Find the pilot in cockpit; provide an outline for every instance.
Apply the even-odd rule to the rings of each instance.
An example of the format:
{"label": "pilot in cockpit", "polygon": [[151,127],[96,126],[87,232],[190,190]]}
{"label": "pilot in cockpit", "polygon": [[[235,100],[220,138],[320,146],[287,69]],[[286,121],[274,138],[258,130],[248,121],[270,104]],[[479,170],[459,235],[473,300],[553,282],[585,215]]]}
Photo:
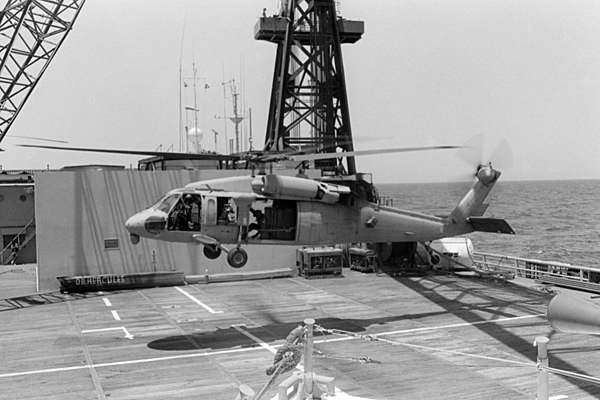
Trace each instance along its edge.
{"label": "pilot in cockpit", "polygon": [[171,212],[169,216],[169,229],[174,230],[181,231],[185,231],[189,230],[186,206],[183,201],[178,201]]}
{"label": "pilot in cockpit", "polygon": [[184,198],[184,202],[186,209],[186,216],[190,230],[200,231],[200,200],[199,196],[195,196],[188,193]]}

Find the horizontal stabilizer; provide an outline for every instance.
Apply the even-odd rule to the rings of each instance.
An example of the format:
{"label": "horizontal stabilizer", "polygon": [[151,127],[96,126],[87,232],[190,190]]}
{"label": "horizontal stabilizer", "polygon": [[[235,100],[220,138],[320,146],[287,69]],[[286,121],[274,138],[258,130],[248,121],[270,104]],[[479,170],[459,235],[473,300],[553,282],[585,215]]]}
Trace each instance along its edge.
{"label": "horizontal stabilizer", "polygon": [[511,227],[506,221],[502,219],[488,218],[475,217],[471,217],[466,220],[473,226],[475,231],[495,233],[510,234],[515,234],[514,230]]}

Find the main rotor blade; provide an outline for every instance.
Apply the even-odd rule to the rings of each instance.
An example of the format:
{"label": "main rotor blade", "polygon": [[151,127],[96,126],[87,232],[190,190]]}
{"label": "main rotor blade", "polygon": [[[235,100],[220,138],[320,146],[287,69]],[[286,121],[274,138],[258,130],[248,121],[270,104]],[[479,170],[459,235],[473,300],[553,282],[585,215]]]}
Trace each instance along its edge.
{"label": "main rotor blade", "polygon": [[53,139],[42,138],[29,136],[13,135],[6,135],[6,137],[18,138],[29,139],[40,141],[54,142],[57,143],[68,143],[68,141]]}
{"label": "main rotor blade", "polygon": [[417,147],[397,148],[353,151],[347,152],[327,153],[323,153],[289,156],[285,158],[295,161],[306,161],[328,159],[346,157],[371,155],[391,153],[427,151],[432,150],[455,149],[462,148],[459,146],[430,146],[426,147]]}
{"label": "main rotor blade", "polygon": [[198,160],[233,160],[231,161],[240,160],[239,156],[230,155],[214,154],[183,153],[175,152],[144,151],[136,150],[113,149],[99,148],[82,148],[57,146],[39,145],[19,144],[17,146],[23,147],[70,151],[85,152],[92,152],[116,154],[131,155],[160,156],[170,159],[175,158],[184,158]]}

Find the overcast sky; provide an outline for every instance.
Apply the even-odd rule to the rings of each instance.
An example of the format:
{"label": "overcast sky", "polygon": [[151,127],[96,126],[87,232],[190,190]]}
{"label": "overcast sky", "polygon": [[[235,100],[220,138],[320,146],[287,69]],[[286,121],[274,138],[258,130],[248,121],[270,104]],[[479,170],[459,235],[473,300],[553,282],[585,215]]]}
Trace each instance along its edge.
{"label": "overcast sky", "polygon": [[[495,147],[504,140],[511,144],[513,165],[502,165],[504,158],[490,159],[507,180],[562,179],[600,179],[600,3],[596,0],[561,1],[547,0],[434,1],[428,0],[341,0],[341,13],[345,18],[365,21],[364,39],[343,49],[355,149],[466,144],[473,136],[486,135],[487,143],[486,162]],[[94,163],[136,165],[138,157],[57,152],[19,148],[16,143],[39,143],[11,136],[34,136],[69,141],[69,145],[153,150],[172,146],[179,151],[180,65],[190,86],[184,89],[184,106],[193,106],[192,63],[198,69],[197,107],[203,147],[214,150],[213,129],[220,132],[217,150],[224,151],[225,121],[220,117],[232,115],[231,85],[222,83],[234,79],[244,101],[240,108],[252,108],[252,127],[255,147],[263,147],[276,45],[253,40],[253,28],[264,6],[269,14],[277,12],[277,0],[229,0],[223,1],[177,0],[106,0],[87,1],[73,29],[1,145],[0,163],[4,169],[59,168],[65,165]],[[373,173],[375,183],[444,182],[466,175],[471,169],[453,150],[427,153],[361,157],[357,162],[358,170]],[[188,125],[193,126],[193,113],[188,112]],[[229,123],[227,133],[231,139],[234,125]]]}

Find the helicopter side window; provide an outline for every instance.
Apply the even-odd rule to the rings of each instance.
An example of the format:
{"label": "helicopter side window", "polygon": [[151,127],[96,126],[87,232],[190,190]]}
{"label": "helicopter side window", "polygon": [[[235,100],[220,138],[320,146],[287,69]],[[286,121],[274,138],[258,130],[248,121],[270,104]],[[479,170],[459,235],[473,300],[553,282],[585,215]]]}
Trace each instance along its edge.
{"label": "helicopter side window", "polygon": [[222,225],[234,224],[236,221],[236,214],[235,207],[232,203],[231,198],[219,197],[217,200],[217,213],[218,217],[217,224]]}

